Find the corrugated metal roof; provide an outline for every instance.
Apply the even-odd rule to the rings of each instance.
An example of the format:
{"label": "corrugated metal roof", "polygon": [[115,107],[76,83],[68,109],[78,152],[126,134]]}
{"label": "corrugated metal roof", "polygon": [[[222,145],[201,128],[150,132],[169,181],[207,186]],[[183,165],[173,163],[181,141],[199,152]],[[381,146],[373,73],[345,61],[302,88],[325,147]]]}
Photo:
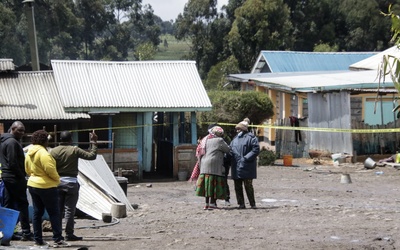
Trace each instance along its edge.
{"label": "corrugated metal roof", "polygon": [[[377,77],[378,72],[374,70],[354,71],[346,70],[348,71],[332,71],[310,72],[275,73],[242,74],[230,75],[230,79],[244,82],[248,80],[254,81],[258,85],[289,92],[303,92],[324,91],[341,90],[345,88],[374,88],[378,89],[379,81]],[[386,79],[385,83],[380,83],[380,87],[384,86],[387,88],[394,88],[393,82],[390,79]]]}
{"label": "corrugated metal roof", "polygon": [[65,109],[78,110],[114,109],[129,111],[172,111],[173,109],[181,111],[211,111],[212,105],[201,80],[194,61],[146,61],[124,62],[98,61],[71,61],[51,60],[57,86]]}
{"label": "corrugated metal roof", "polygon": [[63,108],[61,101],[57,93],[57,89],[54,80],[53,73],[50,71],[39,71],[35,72],[22,72],[4,73],[0,74],[0,119],[5,120],[69,120],[81,118],[89,119],[91,117],[87,114],[79,113],[66,113]]}
{"label": "corrugated metal roof", "polygon": [[257,61],[254,66],[251,72],[254,73],[265,72],[263,73],[271,72],[273,73],[282,72],[318,71],[337,70],[348,70],[350,65],[359,61],[377,54],[376,52],[310,52],[288,51],[261,51]]}
{"label": "corrugated metal roof", "polygon": [[13,62],[13,59],[0,59],[0,72],[3,71],[11,71],[15,69],[15,66]]}
{"label": "corrugated metal roof", "polygon": [[[400,50],[396,45],[375,55],[350,65],[350,69],[353,70],[378,70],[378,69],[383,61],[383,56],[386,55],[390,55],[396,58],[400,58]],[[393,58],[389,61],[393,62]]]}

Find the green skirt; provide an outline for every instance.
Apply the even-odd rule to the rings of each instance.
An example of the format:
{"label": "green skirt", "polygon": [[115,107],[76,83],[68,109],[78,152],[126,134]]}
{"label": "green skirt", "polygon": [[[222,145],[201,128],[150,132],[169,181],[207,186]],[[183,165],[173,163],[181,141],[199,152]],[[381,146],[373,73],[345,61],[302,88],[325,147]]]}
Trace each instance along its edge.
{"label": "green skirt", "polygon": [[218,199],[220,199],[225,200],[226,196],[226,186],[225,177],[208,174],[200,174],[197,181],[196,186],[196,194],[197,196],[208,197],[212,197],[217,200]]}

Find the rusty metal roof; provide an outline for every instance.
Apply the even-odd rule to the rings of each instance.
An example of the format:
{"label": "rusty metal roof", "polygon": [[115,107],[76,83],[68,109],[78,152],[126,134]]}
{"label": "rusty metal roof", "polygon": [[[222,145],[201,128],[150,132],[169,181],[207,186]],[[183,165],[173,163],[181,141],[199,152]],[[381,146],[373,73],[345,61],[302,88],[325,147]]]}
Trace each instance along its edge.
{"label": "rusty metal roof", "polygon": [[1,73],[0,76],[0,120],[70,120],[82,118],[88,119],[91,117],[87,114],[79,113],[68,113],[64,111],[61,101],[57,93],[57,89],[54,80],[53,73],[50,71],[38,71],[34,72],[23,72]]}
{"label": "rusty metal roof", "polygon": [[191,61],[130,61],[124,62],[102,61],[74,61],[52,60],[52,66],[57,86],[65,110],[84,111],[111,111],[116,110],[130,112],[167,111],[209,111],[212,107],[211,103],[198,73],[195,62]]}

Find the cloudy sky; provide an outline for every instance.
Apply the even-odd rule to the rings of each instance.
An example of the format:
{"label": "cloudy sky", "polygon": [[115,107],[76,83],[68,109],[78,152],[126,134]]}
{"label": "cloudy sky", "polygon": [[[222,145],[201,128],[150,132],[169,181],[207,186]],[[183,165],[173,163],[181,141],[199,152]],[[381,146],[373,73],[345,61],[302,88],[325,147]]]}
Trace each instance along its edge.
{"label": "cloudy sky", "polygon": [[[150,4],[154,10],[154,14],[160,17],[163,21],[174,20],[175,20],[179,13],[182,13],[185,4],[189,0],[142,0],[142,4]],[[226,5],[228,2],[228,0],[218,0],[218,6],[219,10],[222,5]]]}

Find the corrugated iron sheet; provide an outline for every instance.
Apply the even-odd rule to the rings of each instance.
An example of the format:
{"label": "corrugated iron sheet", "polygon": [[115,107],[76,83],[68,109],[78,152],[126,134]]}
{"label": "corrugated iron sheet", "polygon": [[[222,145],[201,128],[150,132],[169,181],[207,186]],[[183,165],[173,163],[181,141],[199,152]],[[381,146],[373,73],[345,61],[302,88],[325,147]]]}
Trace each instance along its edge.
{"label": "corrugated iron sheet", "polygon": [[5,120],[69,120],[83,118],[88,119],[91,117],[87,114],[79,113],[66,113],[63,108],[61,101],[57,93],[57,89],[54,80],[53,73],[50,71],[40,71],[36,72],[22,72],[4,73],[0,74],[0,119]]}
{"label": "corrugated iron sheet", "polygon": [[87,160],[79,159],[79,173],[78,180],[81,186],[79,193],[80,195],[77,206],[78,209],[95,218],[101,220],[102,218],[102,213],[110,213],[112,204],[116,202],[124,203],[128,212],[135,211],[127,198],[123,190],[110,169],[102,155],[97,155],[96,159],[91,161]]}
{"label": "corrugated iron sheet", "polygon": [[353,64],[348,67],[352,70],[378,70],[383,60],[383,56],[388,55],[390,55],[389,61],[392,63],[393,61],[393,57],[396,58],[400,58],[400,50],[396,45],[383,51],[373,56],[367,58],[363,60],[357,62]]}
{"label": "corrugated iron sheet", "polygon": [[52,65],[57,85],[64,107],[76,110],[87,110],[91,108],[124,108],[130,111],[153,111],[170,110],[178,107],[181,111],[202,111],[211,110],[211,103],[201,80],[194,62],[190,61],[142,61],[128,62],[84,61],[70,61],[52,60]]}
{"label": "corrugated iron sheet", "polygon": [[0,59],[0,72],[3,71],[11,71],[15,69],[15,66],[13,62],[13,59]]}
{"label": "corrugated iron sheet", "polygon": [[[290,72],[313,71],[342,70],[347,70],[351,64],[352,64],[377,54],[376,52],[310,52],[288,51],[261,51],[258,59],[251,73],[266,72],[270,72],[274,73],[281,72]],[[265,61],[267,67],[263,67],[263,61]],[[263,70],[259,71],[262,66]]]}
{"label": "corrugated iron sheet", "polygon": [[[333,93],[308,93],[307,100],[308,98],[308,111],[310,115],[308,118],[308,126],[311,128],[332,128],[332,131],[336,128],[345,129],[351,129],[351,119],[350,98],[350,94],[344,91],[343,92]],[[309,149],[318,150],[326,150],[332,153],[343,153],[352,154],[353,152],[352,136],[350,132],[328,132],[309,131]]]}

